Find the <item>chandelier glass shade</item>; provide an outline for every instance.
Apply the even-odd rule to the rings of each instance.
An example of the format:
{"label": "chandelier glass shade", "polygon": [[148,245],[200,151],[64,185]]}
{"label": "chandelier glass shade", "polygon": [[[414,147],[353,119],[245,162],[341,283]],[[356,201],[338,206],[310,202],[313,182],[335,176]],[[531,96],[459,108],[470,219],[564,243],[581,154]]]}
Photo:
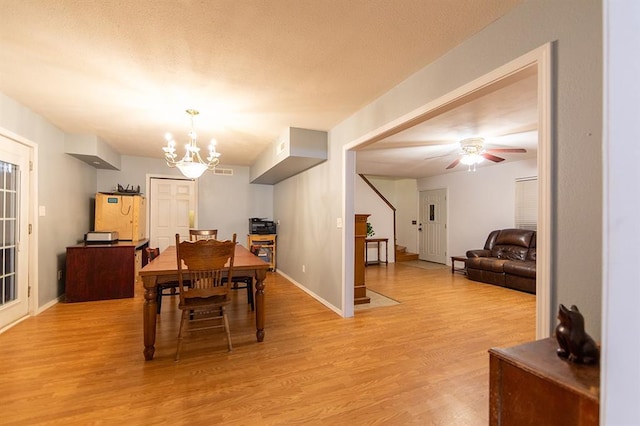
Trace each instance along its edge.
{"label": "chandelier glass shade", "polygon": [[192,179],[198,179],[206,170],[214,170],[219,163],[219,158],[221,154],[216,151],[216,140],[212,139],[208,148],[209,154],[205,162],[200,154],[200,149],[197,144],[197,135],[194,129],[194,117],[200,113],[196,110],[192,109],[185,110],[189,114],[191,121],[191,130],[188,132],[189,140],[185,147],[185,155],[179,160],[177,160],[178,156],[176,153],[176,143],[171,134],[169,132],[164,136],[167,142],[167,146],[163,148],[166,162],[169,167],[177,167],[185,177]]}

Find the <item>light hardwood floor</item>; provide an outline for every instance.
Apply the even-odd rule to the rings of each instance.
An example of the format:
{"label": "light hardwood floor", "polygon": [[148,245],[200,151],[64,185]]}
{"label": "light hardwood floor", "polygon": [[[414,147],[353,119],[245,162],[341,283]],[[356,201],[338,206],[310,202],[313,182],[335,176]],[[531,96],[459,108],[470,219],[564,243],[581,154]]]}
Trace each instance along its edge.
{"label": "light hardwood floor", "polygon": [[185,344],[180,362],[173,362],[179,314],[171,298],[165,298],[159,323],[155,359],[145,363],[142,352],[142,289],[137,287],[135,298],[70,304],[60,303],[0,335],[0,408],[0,425],[65,424],[146,425],[163,424],[287,425],[294,424],[358,425],[486,425],[488,421],[488,349],[495,346],[508,346],[535,339],[535,296],[467,280],[462,274],[452,275],[449,268],[430,270],[392,264],[366,268],[368,287],[402,303],[398,305],[358,311],[354,318],[342,319],[282,277],[270,272],[266,282],[266,338],[261,344],[255,341],[254,319],[246,302],[246,290],[236,292],[230,315],[234,352],[227,353],[223,330]]}

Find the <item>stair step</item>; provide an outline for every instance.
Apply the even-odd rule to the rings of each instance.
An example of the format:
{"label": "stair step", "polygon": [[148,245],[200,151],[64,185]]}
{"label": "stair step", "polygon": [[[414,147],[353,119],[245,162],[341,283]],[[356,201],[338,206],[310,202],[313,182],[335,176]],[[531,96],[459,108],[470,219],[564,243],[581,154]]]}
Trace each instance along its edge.
{"label": "stair step", "polygon": [[405,252],[407,251],[400,253],[396,253],[396,257],[395,258],[396,262],[407,261],[414,260],[418,260],[419,256],[419,255],[415,253]]}

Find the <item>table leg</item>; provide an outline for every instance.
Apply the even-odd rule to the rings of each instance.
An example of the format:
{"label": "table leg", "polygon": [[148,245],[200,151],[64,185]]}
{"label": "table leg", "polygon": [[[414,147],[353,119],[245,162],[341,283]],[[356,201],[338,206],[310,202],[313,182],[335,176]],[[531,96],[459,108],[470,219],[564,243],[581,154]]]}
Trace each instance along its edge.
{"label": "table leg", "polygon": [[384,241],[385,245],[385,265],[388,265],[388,240],[386,240]]}
{"label": "table leg", "polygon": [[365,249],[365,267],[368,266],[368,242],[365,241],[364,247]]}
{"label": "table leg", "polygon": [[153,359],[155,350],[156,329],[157,311],[157,304],[156,300],[157,292],[157,277],[153,276],[145,276],[143,279],[143,283],[145,290],[144,296],[145,300],[143,307],[143,316],[144,348],[144,356],[147,361]]}
{"label": "table leg", "polygon": [[255,305],[256,327],[256,336],[258,342],[263,342],[265,334],[264,329],[265,316],[264,297],[264,288],[265,286],[264,281],[266,277],[266,269],[256,269],[255,299]]}

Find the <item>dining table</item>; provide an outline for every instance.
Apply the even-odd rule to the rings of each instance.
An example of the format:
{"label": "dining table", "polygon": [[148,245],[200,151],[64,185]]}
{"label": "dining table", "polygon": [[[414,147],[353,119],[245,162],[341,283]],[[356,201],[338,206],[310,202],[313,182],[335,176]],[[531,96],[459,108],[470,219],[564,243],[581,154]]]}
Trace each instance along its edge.
{"label": "dining table", "polygon": [[[159,282],[165,282],[178,279],[178,272],[176,252],[176,246],[168,246],[160,255],[139,270],[139,275],[143,281],[145,302],[143,308],[144,357],[148,361],[153,359],[155,351],[157,316],[157,304],[156,300]],[[258,342],[263,342],[265,335],[264,327],[265,321],[265,309],[264,304],[265,286],[264,281],[267,271],[271,267],[268,263],[256,256],[243,246],[238,243],[235,248],[233,271],[233,276],[253,276],[255,280],[255,294],[254,298],[255,304],[256,336]]]}

